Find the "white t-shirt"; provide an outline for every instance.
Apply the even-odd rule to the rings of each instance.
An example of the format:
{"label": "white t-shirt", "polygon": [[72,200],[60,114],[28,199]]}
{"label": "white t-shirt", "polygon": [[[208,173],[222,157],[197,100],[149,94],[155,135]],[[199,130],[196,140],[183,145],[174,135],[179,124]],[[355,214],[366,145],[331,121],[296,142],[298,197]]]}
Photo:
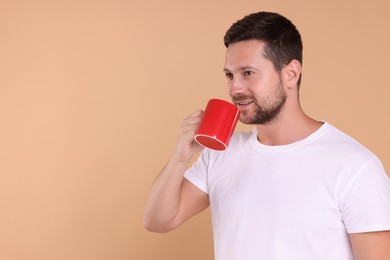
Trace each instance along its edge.
{"label": "white t-shirt", "polygon": [[377,157],[353,139],[325,122],[317,131],[308,137],[293,144],[278,146],[267,146],[257,142],[257,130],[250,133],[235,133],[227,150],[221,152],[205,149],[195,164],[185,173],[185,177],[200,189],[209,195],[212,217],[215,253],[215,260],[350,260],[354,259],[349,240],[348,233],[390,230],[390,181]]}

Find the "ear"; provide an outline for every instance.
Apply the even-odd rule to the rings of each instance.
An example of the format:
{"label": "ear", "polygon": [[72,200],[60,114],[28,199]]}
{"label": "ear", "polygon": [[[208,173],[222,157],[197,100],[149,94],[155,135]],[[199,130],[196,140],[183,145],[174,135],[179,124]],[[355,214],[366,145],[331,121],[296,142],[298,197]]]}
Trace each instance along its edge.
{"label": "ear", "polygon": [[283,77],[285,85],[289,89],[297,87],[298,81],[301,74],[301,67],[302,69],[301,63],[297,60],[293,59],[295,60],[293,60],[283,68]]}

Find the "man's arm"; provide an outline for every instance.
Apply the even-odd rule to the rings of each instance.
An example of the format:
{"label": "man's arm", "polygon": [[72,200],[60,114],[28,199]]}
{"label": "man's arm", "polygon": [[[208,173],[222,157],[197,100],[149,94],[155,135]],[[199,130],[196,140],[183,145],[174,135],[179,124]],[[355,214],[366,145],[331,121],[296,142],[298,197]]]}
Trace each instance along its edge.
{"label": "man's arm", "polygon": [[208,195],[196,187],[184,178],[184,173],[192,157],[203,148],[192,139],[203,115],[203,111],[198,111],[182,121],[180,129],[180,133],[175,152],[164,168],[157,177],[152,186],[149,195],[144,214],[144,225],[147,230],[155,232],[167,232],[177,227],[185,221],[208,207],[209,204]]}
{"label": "man's arm", "polygon": [[356,260],[390,260],[390,231],[380,231],[378,232],[355,233],[349,234],[349,235]]}

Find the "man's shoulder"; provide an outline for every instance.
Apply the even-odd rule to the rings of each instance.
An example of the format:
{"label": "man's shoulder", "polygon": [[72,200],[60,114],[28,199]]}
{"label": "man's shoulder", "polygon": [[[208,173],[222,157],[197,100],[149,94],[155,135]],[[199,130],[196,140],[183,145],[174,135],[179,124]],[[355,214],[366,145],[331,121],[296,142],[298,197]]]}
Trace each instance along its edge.
{"label": "man's shoulder", "polygon": [[325,134],[321,137],[322,142],[336,153],[339,152],[346,156],[349,154],[354,156],[371,157],[376,156],[368,148],[358,141],[353,137],[345,132],[334,126],[327,123],[327,130]]}

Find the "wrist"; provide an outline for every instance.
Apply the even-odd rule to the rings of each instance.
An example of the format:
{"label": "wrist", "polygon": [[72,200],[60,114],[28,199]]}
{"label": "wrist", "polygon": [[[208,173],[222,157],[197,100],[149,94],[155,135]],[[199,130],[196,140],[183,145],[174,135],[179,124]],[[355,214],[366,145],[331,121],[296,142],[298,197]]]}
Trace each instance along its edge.
{"label": "wrist", "polygon": [[181,164],[187,166],[190,161],[192,157],[191,155],[188,155],[177,152],[175,152],[171,157],[170,161],[173,163],[177,164]]}

